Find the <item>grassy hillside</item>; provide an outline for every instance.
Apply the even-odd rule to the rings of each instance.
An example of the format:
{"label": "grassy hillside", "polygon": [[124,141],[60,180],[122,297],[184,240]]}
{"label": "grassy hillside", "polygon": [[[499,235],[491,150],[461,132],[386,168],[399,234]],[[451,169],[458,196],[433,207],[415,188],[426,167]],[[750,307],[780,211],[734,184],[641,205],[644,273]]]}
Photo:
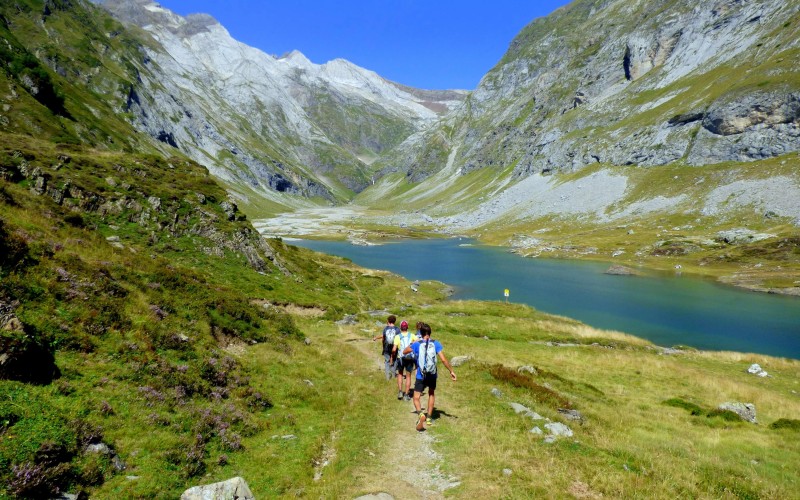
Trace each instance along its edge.
{"label": "grassy hillside", "polygon": [[[397,496],[464,497],[597,496],[788,497],[797,490],[799,362],[752,355],[682,351],[667,355],[647,342],[621,334],[592,330],[576,322],[512,304],[443,301],[442,285],[424,282],[415,294],[401,277],[357,268],[346,261],[271,241],[262,247],[243,215],[226,203],[226,195],[199,165],[183,160],[60,147],[17,136],[3,136],[1,159],[0,303],[3,321],[0,393],[0,496],[46,496],[58,491],[85,491],[98,498],[176,498],[186,487],[242,475],[259,498],[290,495],[344,497],[385,490]],[[457,369],[458,382],[441,381],[435,421],[425,433],[416,433],[409,403],[396,401],[393,382],[384,381],[376,343],[369,342],[384,320],[386,308],[413,322],[429,321],[448,356],[469,355],[473,358]],[[569,424],[575,435],[549,443],[529,430],[544,423],[515,414],[509,403],[520,403],[544,417]],[[745,423],[715,408],[724,401],[755,403],[759,424]],[[758,361],[773,376],[760,379],[744,371]],[[567,420],[558,408],[579,410],[583,421]],[[334,324],[346,314],[357,314],[355,325]],[[522,365],[535,366],[536,375],[516,371]],[[397,455],[417,467],[397,468]]]}
{"label": "grassy hillside", "polygon": [[[267,344],[271,352],[285,356],[302,347],[303,333],[285,309],[318,311],[327,322],[348,313],[390,306],[412,293],[399,279],[368,273],[275,241],[264,243],[203,168],[184,159],[122,154],[55,145],[18,136],[3,136],[0,152],[0,247],[0,301],[2,308],[0,383],[0,469],[2,494],[14,496],[46,496],[60,489],[93,488],[114,477],[140,473],[146,480],[131,483],[130,496],[175,496],[193,480],[241,453],[243,439],[262,434],[269,425],[263,414],[276,403],[269,387],[281,386],[288,374],[255,372],[237,355],[253,344]],[[115,454],[87,454],[87,447],[103,442],[115,450]],[[422,296],[437,297],[436,288],[426,287]]]}

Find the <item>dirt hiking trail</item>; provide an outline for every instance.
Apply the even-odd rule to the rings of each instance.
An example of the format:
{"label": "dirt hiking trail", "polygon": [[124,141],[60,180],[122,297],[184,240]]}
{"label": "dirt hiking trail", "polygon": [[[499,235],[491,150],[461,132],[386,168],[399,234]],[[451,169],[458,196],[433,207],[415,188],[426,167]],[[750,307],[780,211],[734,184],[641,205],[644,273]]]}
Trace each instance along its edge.
{"label": "dirt hiking trail", "polygon": [[[435,450],[437,441],[437,426],[448,425],[435,416],[426,424],[427,430],[419,432],[414,429],[418,418],[414,411],[413,401],[397,400],[397,390],[396,379],[385,380],[383,359],[379,354],[377,344],[355,332],[346,332],[342,327],[343,339],[357,346],[357,351],[363,355],[363,362],[374,367],[376,378],[374,397],[380,398],[391,411],[392,426],[387,426],[384,443],[376,448],[373,469],[364,473],[358,480],[370,494],[358,498],[363,500],[372,499],[388,500],[394,498],[443,499],[445,491],[461,484],[458,477],[442,471],[447,458]],[[427,404],[427,391],[421,398],[423,411]],[[448,385],[444,390],[453,389]]]}

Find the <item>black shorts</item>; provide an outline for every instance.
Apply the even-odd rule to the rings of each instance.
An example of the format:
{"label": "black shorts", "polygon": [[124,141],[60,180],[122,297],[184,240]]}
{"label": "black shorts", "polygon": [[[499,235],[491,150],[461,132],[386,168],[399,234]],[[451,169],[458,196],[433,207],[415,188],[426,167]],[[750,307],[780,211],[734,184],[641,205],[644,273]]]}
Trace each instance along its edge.
{"label": "black shorts", "polygon": [[423,377],[423,379],[415,378],[414,392],[423,392],[426,387],[430,389],[431,391],[435,391],[437,382],[437,375],[433,374],[428,374]]}
{"label": "black shorts", "polygon": [[416,365],[415,361],[412,359],[398,358],[395,363],[395,368],[398,373],[401,374],[405,372],[411,373],[410,372],[415,369]]}

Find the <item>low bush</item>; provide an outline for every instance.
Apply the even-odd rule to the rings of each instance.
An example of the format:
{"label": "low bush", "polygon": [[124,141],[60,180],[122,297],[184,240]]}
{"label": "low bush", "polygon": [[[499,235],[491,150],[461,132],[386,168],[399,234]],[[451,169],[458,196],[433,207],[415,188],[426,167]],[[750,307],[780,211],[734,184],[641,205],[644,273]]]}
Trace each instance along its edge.
{"label": "low bush", "polygon": [[664,405],[680,408],[687,410],[690,414],[695,416],[704,415],[705,411],[698,405],[684,400],[680,398],[673,398],[663,402]]}
{"label": "low bush", "polygon": [[769,429],[786,429],[794,431],[800,431],[800,420],[794,419],[790,419],[782,418],[775,421],[769,425]]}
{"label": "low bush", "polygon": [[535,382],[530,375],[524,373],[520,373],[513,369],[497,364],[489,367],[488,371],[496,380],[504,382],[516,387],[522,388],[527,390],[537,402],[545,404],[555,409],[560,408],[572,408],[571,402],[565,397],[551,389]]}

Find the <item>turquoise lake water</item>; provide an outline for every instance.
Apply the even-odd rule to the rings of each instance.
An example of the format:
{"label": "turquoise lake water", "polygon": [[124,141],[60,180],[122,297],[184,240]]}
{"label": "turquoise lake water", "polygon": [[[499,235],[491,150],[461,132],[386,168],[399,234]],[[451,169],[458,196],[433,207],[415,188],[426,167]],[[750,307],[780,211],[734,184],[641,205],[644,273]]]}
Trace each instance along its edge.
{"label": "turquoise lake water", "polygon": [[346,242],[303,240],[286,242],[322,252],[348,258],[362,267],[388,270],[412,280],[439,280],[456,288],[455,299],[504,300],[504,289],[510,289],[510,302],[524,303],[542,311],[574,318],[594,327],[621,331],[641,337],[663,346],[687,345],[702,349],[750,352],[800,359],[800,298],[752,292],[721,285],[709,280],[667,273],[653,273],[643,276],[616,276],[604,274],[610,264],[580,261],[523,258],[500,248],[476,245],[465,239],[407,240],[368,247],[352,245]]}

